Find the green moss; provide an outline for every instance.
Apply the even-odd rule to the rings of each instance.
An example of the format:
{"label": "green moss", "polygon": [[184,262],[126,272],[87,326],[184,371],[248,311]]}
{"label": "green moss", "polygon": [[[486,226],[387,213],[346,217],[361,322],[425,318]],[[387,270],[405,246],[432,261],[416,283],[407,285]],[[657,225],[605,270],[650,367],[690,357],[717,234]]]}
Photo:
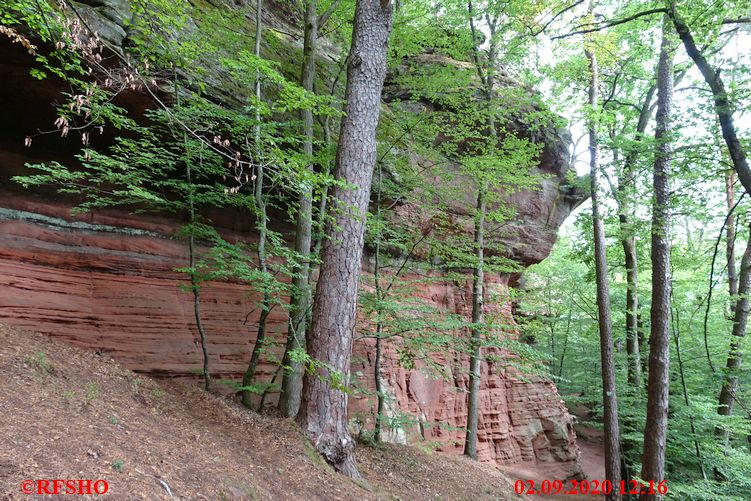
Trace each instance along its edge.
{"label": "green moss", "polygon": [[303,449],[306,456],[316,465],[327,469],[333,471],[333,469],[315,449],[308,439],[304,438],[301,433]]}

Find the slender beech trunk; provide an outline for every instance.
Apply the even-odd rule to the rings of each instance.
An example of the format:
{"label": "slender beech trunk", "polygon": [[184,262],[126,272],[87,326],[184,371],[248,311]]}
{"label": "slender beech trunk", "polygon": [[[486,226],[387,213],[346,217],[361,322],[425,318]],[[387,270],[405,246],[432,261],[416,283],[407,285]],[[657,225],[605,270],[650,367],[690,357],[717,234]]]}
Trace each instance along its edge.
{"label": "slender beech trunk", "polygon": [[[286,350],[282,363],[286,368],[283,376],[279,404],[279,408],[282,414],[293,418],[299,410],[302,387],[303,368],[301,363],[291,360],[289,356],[290,352],[304,348],[305,336],[310,295],[309,290],[309,257],[311,252],[313,187],[309,180],[304,182],[305,188],[301,188],[298,205],[294,248],[300,263],[294,270],[294,274]],[[316,69],[316,53],[318,33],[317,0],[305,0],[303,60],[301,74],[301,85],[306,91],[313,92]],[[312,162],[314,134],[314,119],[312,109],[307,108],[302,111],[304,130],[303,152],[310,163],[305,167],[312,176],[314,169]]]}
{"label": "slender beech trunk", "polygon": [[[382,222],[382,166],[378,164],[378,188],[376,200],[377,214],[376,219],[379,223],[378,232],[376,236],[375,247],[374,279],[376,294],[379,305],[383,303],[406,267],[418,247],[430,232],[424,233],[413,241],[409,251],[405,253],[400,264],[389,280],[388,284],[382,283],[381,270],[381,241],[380,222]],[[379,306],[375,337],[374,378],[377,400],[377,407],[374,440],[377,444],[381,441],[383,425],[386,421],[385,410],[386,399],[382,376],[383,341],[390,335],[384,336],[384,325],[381,319],[383,311]]]}
{"label": "slender beech trunk", "polygon": [[[257,255],[259,268],[265,277],[268,273],[266,254],[267,228],[268,221],[264,191],[264,169],[261,145],[261,124],[260,107],[256,105],[255,120],[256,176],[254,190],[254,198],[257,212],[259,239],[257,246]],[[267,318],[270,312],[271,297],[267,286],[264,287],[256,339],[248,366],[243,376],[242,387],[247,388],[253,383],[265,342]],[[262,0],[256,1],[255,50],[256,57],[260,57],[260,46],[262,30]],[[253,392],[248,389],[243,389],[241,400],[246,407],[251,408]],[[258,104],[261,100],[261,79],[260,70],[256,70],[255,95]]]}
{"label": "slender beech trunk", "polygon": [[346,185],[333,187],[333,220],[327,224],[327,238],[323,244],[322,259],[313,308],[307,347],[315,370],[305,374],[300,411],[297,418],[318,452],[338,471],[352,477],[359,477],[354,456],[354,442],[347,429],[347,397],[353,336],[355,326],[359,276],[361,271],[365,223],[373,172],[376,161],[376,132],[381,106],[381,95],[386,69],[386,56],[392,21],[392,6],[389,0],[357,0],[347,80],[345,115],[342,122],[334,176]]}
{"label": "slender beech trunk", "polygon": [[562,377],[564,359],[566,355],[567,350],[567,346],[570,333],[571,321],[571,310],[569,309],[567,320],[566,330],[562,350],[560,355],[558,371],[558,378]]}
{"label": "slender beech trunk", "polygon": [[[722,387],[719,397],[718,415],[728,416],[732,414],[735,398],[739,385],[738,372],[741,366],[742,358],[742,342],[746,334],[749,312],[749,300],[748,295],[751,290],[751,231],[750,231],[746,249],[742,257],[738,284],[738,288],[734,310],[732,334],[729,353],[724,374]],[[729,436],[729,430],[717,426],[715,433],[722,443],[727,443]]]}
{"label": "slender beech trunk", "polygon": [[[183,144],[185,149],[186,159],[186,178],[188,185],[188,202],[190,231],[188,235],[189,266],[190,272],[189,274],[193,299],[194,316],[201,346],[203,360],[202,373],[205,391],[210,391],[211,383],[211,379],[209,367],[209,358],[205,332],[202,321],[200,297],[200,286],[195,269],[195,241],[194,234],[195,230],[194,225],[196,221],[195,212],[195,203],[194,186],[192,183],[192,160],[188,153],[188,142],[187,135],[184,131],[183,136]],[[177,82],[175,79],[174,86],[174,93],[175,101],[179,107],[180,101],[178,90]]]}
{"label": "slender beech trunk", "polygon": [[[479,179],[478,186],[474,235],[475,257],[476,262],[473,272],[472,317],[473,326],[470,339],[471,351],[467,411],[467,427],[465,439],[464,455],[476,460],[477,454],[479,411],[479,397],[481,382],[481,358],[482,329],[479,325],[484,321],[483,302],[484,276],[484,231],[486,211],[486,196],[489,182],[485,179]],[[475,25],[475,11],[471,0],[469,0],[467,5],[472,36],[472,53],[477,73],[485,89],[485,96],[488,109],[487,134],[491,139],[490,147],[491,151],[495,149],[498,135],[492,105],[495,96],[494,89],[498,43],[495,36],[498,17],[485,16],[490,37],[487,52],[487,68],[483,71],[479,45],[481,39]]]}
{"label": "slender beech trunk", "polygon": [[736,266],[735,249],[735,217],[732,211],[735,204],[734,195],[735,174],[732,170],[726,173],[725,181],[726,187],[726,201],[729,215],[726,224],[726,254],[728,283],[728,287],[730,298],[730,316],[731,318],[735,307],[732,306],[737,299],[738,289],[738,274]]}
{"label": "slender beech trunk", "polygon": [[[641,362],[638,319],[639,311],[638,284],[638,257],[633,225],[633,205],[631,201],[635,187],[635,165],[641,148],[635,147],[625,156],[623,172],[618,187],[617,199],[619,211],[619,223],[621,234],[621,244],[624,251],[627,283],[626,304],[626,330],[628,365],[628,377],[629,385],[638,392],[641,386]],[[634,141],[640,144],[646,130],[651,114],[651,106],[657,86],[652,85],[648,90],[640,110]]]}
{"label": "slender beech trunk", "polygon": [[[641,360],[638,330],[638,312],[639,308],[638,289],[638,261],[635,237],[631,234],[627,234],[622,240],[622,246],[624,251],[627,283],[626,304],[626,346],[628,361],[628,377],[629,385],[638,392],[641,386]],[[628,227],[629,223],[624,220],[622,226]]]}
{"label": "slender beech trunk", "polygon": [[[382,342],[383,324],[381,320],[382,316],[382,312],[380,306],[377,312],[378,318],[376,324],[376,335],[374,369],[374,380],[376,393],[377,403],[374,437],[375,443],[380,443],[381,439],[381,434],[384,417],[385,403],[385,396],[383,392],[381,364],[382,364]],[[382,235],[380,229],[382,213],[381,205],[382,187],[382,167],[379,162],[378,171],[376,206],[377,215],[376,220],[378,227],[375,244],[374,282],[378,304],[380,305],[384,299],[384,292],[381,285],[380,268],[381,263],[380,259],[381,243],[381,239]]]}
{"label": "slender beech trunk", "polygon": [[[327,209],[329,197],[329,186],[327,182],[321,189],[320,199],[315,227],[315,234],[313,240],[313,248],[310,254],[316,258],[321,258],[322,245],[325,238],[325,230],[327,218]],[[324,124],[324,140],[326,144],[332,144],[332,138],[330,122],[330,117],[326,117]],[[323,173],[326,177],[331,171],[331,165],[328,163],[324,166]],[[313,276],[314,268],[309,266],[309,272],[308,283],[313,283]],[[312,291],[309,285],[308,292]],[[332,86],[332,96],[334,90]]]}
{"label": "slender beech trunk", "polygon": [[[211,379],[209,367],[209,358],[205,332],[202,321],[200,297],[200,286],[195,269],[195,240],[194,235],[196,218],[194,186],[192,183],[192,160],[188,152],[188,141],[187,134],[183,131],[183,144],[185,149],[186,159],[186,178],[188,185],[188,211],[190,230],[188,237],[188,244],[191,291],[193,296],[193,302],[194,316],[201,346],[203,360],[202,373],[205,391],[210,391],[211,383]],[[174,81],[174,97],[178,107],[180,104],[180,99],[178,89],[177,80]]]}
{"label": "slender beech trunk", "polygon": [[[206,391],[210,391],[211,379],[209,368],[209,358],[205,332],[202,321],[200,298],[200,286],[198,282],[195,270],[195,243],[194,239],[195,209],[192,180],[191,163],[192,162],[189,158],[186,163],[186,168],[187,180],[190,192],[188,196],[189,208],[189,223],[191,227],[188,237],[189,263],[191,288],[194,300],[193,302],[196,325],[199,335],[203,359],[202,373],[204,381],[204,387]],[[187,147],[187,138],[185,141]]]}
{"label": "slender beech trunk", "polygon": [[740,181],[747,192],[751,193],[751,169],[748,164],[746,153],[738,138],[733,117],[733,108],[730,103],[727,92],[719,71],[712,68],[702,52],[697,46],[689,27],[677,11],[676,4],[672,2],[669,15],[676,30],[689,56],[694,62],[702,74],[713,95],[715,111],[718,117],[723,137],[727,146],[732,163]]}
{"label": "slender beech trunk", "polygon": [[[736,314],[738,303],[742,298],[738,296],[739,290],[739,280],[735,255],[735,217],[732,211],[735,204],[734,195],[735,172],[731,171],[726,173],[725,181],[726,187],[726,201],[729,213],[726,223],[726,254],[728,281],[728,287],[730,298],[728,312],[728,317],[734,321],[732,334],[736,334]],[[728,379],[730,374],[726,372],[723,379],[723,383],[719,397],[718,415],[731,415],[738,382],[737,377],[732,380]],[[730,431],[718,425],[715,429],[715,435],[720,443],[726,446],[730,437]],[[733,344],[737,338],[732,338],[730,352],[726,367],[729,371],[734,352]],[[724,481],[725,477],[719,469],[715,468],[714,472],[715,480]],[[747,310],[743,322],[747,321]],[[751,445],[751,435],[749,435],[749,442]],[[745,328],[741,332],[745,335]],[[740,358],[737,363],[740,367]],[[743,267],[743,260],[740,266]]]}
{"label": "slender beech trunk", "polygon": [[680,333],[680,314],[678,310],[674,308],[675,317],[671,322],[680,378],[685,405],[689,410],[689,421],[695,450],[699,464],[699,471],[705,481],[708,478],[703,463],[701,449],[699,443],[693,414],[690,410],[690,402],[687,383],[685,378],[684,365],[681,352]]}
{"label": "slender beech trunk", "polygon": [[471,349],[468,402],[467,409],[467,424],[464,454],[477,461],[477,446],[479,399],[481,376],[481,345],[483,314],[484,257],[484,223],[486,208],[486,189],[485,181],[481,181],[482,185],[478,187],[477,204],[477,212],[475,218],[474,243],[476,261],[473,276],[472,313]]}
{"label": "slender beech trunk", "polygon": [[[598,189],[599,169],[599,150],[596,120],[593,119],[589,126],[590,172],[592,211],[594,234],[594,253],[597,290],[598,320],[600,339],[603,393],[605,456],[605,477],[615,486],[621,484],[621,463],[620,440],[616,387],[609,285],[608,280],[604,223],[600,214]],[[596,55],[590,50],[586,50],[589,61],[590,73],[589,103],[592,110],[597,109],[598,103],[597,97],[599,76]],[[619,489],[613,489],[612,494],[605,496],[610,500],[618,500],[622,497]]]}
{"label": "slender beech trunk", "polygon": [[385,419],[385,398],[382,379],[382,340],[381,336],[383,331],[383,324],[379,321],[376,327],[376,339],[374,369],[375,387],[377,398],[376,421],[375,423],[374,438],[375,443],[380,443],[382,439],[382,429]]}
{"label": "slender beech trunk", "polygon": [[[669,179],[672,154],[670,139],[672,120],[671,114],[673,91],[673,46],[668,28],[669,20],[666,16],[663,25],[663,32],[657,73],[658,101],[655,136],[656,144],[653,177],[654,193],[651,244],[652,270],[652,289],[651,322],[646,424],[644,434],[641,478],[645,481],[652,481],[656,484],[665,479],[665,460],[669,397],[669,349],[671,300],[670,251],[670,198]],[[639,498],[643,501],[657,500],[663,496],[646,493]]]}

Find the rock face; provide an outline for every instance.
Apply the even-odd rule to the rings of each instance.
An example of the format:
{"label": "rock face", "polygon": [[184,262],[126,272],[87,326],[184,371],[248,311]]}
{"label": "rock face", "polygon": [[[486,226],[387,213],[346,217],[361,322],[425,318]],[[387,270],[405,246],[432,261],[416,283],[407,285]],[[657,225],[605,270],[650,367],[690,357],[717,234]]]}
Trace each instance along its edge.
{"label": "rock face", "polygon": [[[108,354],[133,370],[169,377],[195,377],[202,360],[192,312],[192,296],[182,288],[186,278],[172,270],[187,263],[186,245],[168,237],[175,229],[174,221],[112,212],[71,219],[67,205],[1,192],[0,213],[0,322],[40,332]],[[505,464],[525,462],[560,462],[568,465],[570,474],[578,472],[578,450],[570,417],[551,382],[519,380],[512,367],[484,363],[483,367],[478,450],[481,460]],[[460,453],[466,416],[467,358],[436,355],[435,362],[448,368],[450,378],[441,380],[427,373],[419,362],[413,370],[400,366],[394,344],[389,344],[384,359],[383,378],[393,398],[391,415],[404,421],[389,432],[393,441],[425,441],[443,451]],[[236,380],[245,369],[254,340],[258,317],[253,291],[243,284],[214,283],[204,288],[202,301],[213,375]],[[470,284],[460,286],[447,282],[436,282],[418,293],[427,305],[466,315],[469,305]],[[355,342],[352,372],[361,387],[373,390],[373,339],[365,338]],[[270,356],[280,357],[286,328],[286,314],[275,309],[269,317]],[[365,393],[354,393],[350,401],[350,417],[372,424],[373,400]],[[488,280],[488,287],[503,295],[508,280],[496,277]],[[259,374],[269,381],[277,368],[264,359]],[[506,315],[511,323],[509,303],[496,303],[489,308]],[[513,354],[496,352],[502,358],[513,359]],[[358,331],[367,332],[368,326],[360,325]]]}
{"label": "rock face", "polygon": [[[187,280],[174,269],[188,265],[186,244],[171,237],[180,223],[172,219],[107,211],[73,217],[69,214],[72,203],[48,191],[24,192],[8,178],[24,171],[24,162],[70,161],[78,146],[74,141],[40,136],[29,149],[23,148],[23,137],[31,131],[49,129],[55,115],[51,105],[61,86],[53,79],[37,82],[28,77],[29,57],[0,37],[0,67],[6,78],[0,79],[0,193],[0,322],[48,334],[74,344],[108,353],[130,369],[167,377],[195,378],[202,361],[194,320],[191,295],[183,287]],[[481,460],[501,464],[529,462],[554,462],[566,465],[566,474],[579,474],[578,449],[570,417],[551,382],[522,379],[511,365],[515,355],[497,350],[493,355],[503,362],[483,363],[478,452]],[[433,362],[444,366],[449,377],[441,379],[429,375],[419,360],[411,370],[399,363],[398,343],[386,343],[382,382],[392,397],[387,407],[396,424],[386,434],[393,441],[424,441],[446,452],[461,452],[466,415],[467,357],[433,354]],[[517,211],[508,238],[509,256],[524,266],[543,260],[550,250],[559,225],[582,198],[566,185],[568,145],[564,136],[554,132],[544,138],[545,145],[537,171],[544,176],[539,189],[518,191],[507,198]],[[259,295],[244,283],[211,283],[202,289],[203,318],[208,339],[212,373],[218,378],[237,379],[245,369],[255,338],[259,313],[256,303]],[[467,316],[471,307],[469,283],[436,280],[417,294],[430,307]],[[281,358],[287,326],[286,312],[277,307],[268,318],[269,345],[258,371],[261,378],[270,381],[278,368],[268,360]],[[109,26],[108,37],[118,45],[127,34],[117,22],[120,0],[86,0],[79,8]],[[355,341],[352,372],[360,388],[374,390],[374,350],[372,338]],[[254,237],[245,216],[221,214],[226,238],[252,241]],[[373,399],[365,393],[354,393],[350,400],[350,417],[363,423],[372,423]],[[503,299],[515,276],[489,276],[487,287]],[[508,319],[510,337],[516,335],[508,301],[485,302],[490,311]],[[362,320],[357,331],[366,332],[373,327]],[[406,206],[396,208],[398,217],[414,209]],[[131,96],[132,107],[144,106]]]}
{"label": "rock face", "polygon": [[[503,465],[525,462],[558,462],[568,464],[570,474],[577,474],[578,447],[570,416],[553,383],[541,381],[522,381],[512,366],[514,355],[497,348],[484,350],[484,355],[495,356],[504,362],[482,363],[481,387],[478,434],[478,459]],[[392,441],[420,440],[437,446],[438,450],[459,453],[463,450],[464,430],[467,421],[466,394],[469,382],[469,359],[465,356],[433,355],[433,361],[446,369],[447,378],[433,376],[424,363],[417,362],[415,369],[406,369],[399,364],[392,345],[385,350],[383,372],[386,391],[391,394],[390,418],[407,423],[390,430]],[[428,305],[466,316],[471,308],[471,283],[462,286],[438,282],[415,293]],[[356,345],[352,372],[359,377],[359,384],[374,391],[373,364],[374,341],[363,341]],[[368,398],[355,396],[350,403],[350,414],[365,422],[374,417],[372,403]],[[502,314],[510,327],[510,335],[515,335],[515,327],[508,302],[486,303],[487,315]],[[487,294],[508,297],[507,277],[486,280]],[[369,326],[361,326],[361,331],[367,331]]]}

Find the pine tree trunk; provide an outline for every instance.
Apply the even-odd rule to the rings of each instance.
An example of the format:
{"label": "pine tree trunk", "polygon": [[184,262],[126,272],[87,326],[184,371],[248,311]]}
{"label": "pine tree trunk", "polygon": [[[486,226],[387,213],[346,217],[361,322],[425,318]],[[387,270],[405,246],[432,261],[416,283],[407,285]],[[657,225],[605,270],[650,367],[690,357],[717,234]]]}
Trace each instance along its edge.
{"label": "pine tree trunk", "polygon": [[484,223],[486,208],[485,194],[486,188],[484,182],[478,189],[474,242],[476,262],[473,277],[472,310],[472,327],[470,344],[471,348],[468,401],[467,408],[467,424],[464,453],[463,454],[477,461],[477,442],[479,414],[479,399],[481,376],[481,345],[482,329],[480,325],[483,321],[484,249]]}
{"label": "pine tree trunk", "polygon": [[[305,182],[306,188],[301,188],[299,199],[295,235],[295,251],[301,263],[294,269],[295,276],[293,284],[286,350],[282,363],[285,367],[282,381],[279,405],[279,409],[284,416],[295,417],[299,409],[302,387],[303,369],[302,364],[291,360],[289,356],[290,352],[304,348],[307,316],[310,296],[308,278],[312,236],[312,217],[313,187],[310,182]],[[313,92],[316,69],[316,54],[318,31],[318,22],[316,10],[317,0],[307,0],[305,4],[303,62],[301,73],[301,84],[306,91]],[[311,108],[305,108],[302,113],[304,128],[303,152],[311,163],[305,168],[312,174],[314,169],[312,162],[314,133],[313,112]]]}
{"label": "pine tree trunk", "polygon": [[[665,460],[669,396],[669,334],[671,305],[670,244],[670,197],[669,180],[672,152],[670,137],[672,122],[671,114],[673,91],[673,47],[668,29],[667,16],[663,25],[663,33],[657,74],[658,100],[655,137],[656,145],[653,176],[654,194],[651,243],[652,271],[652,289],[651,322],[646,427],[645,425],[641,478],[646,481],[660,482],[665,479]],[[641,501],[660,500],[660,494],[647,494],[640,496]]]}
{"label": "pine tree trunk", "polygon": [[336,470],[351,477],[359,477],[354,456],[354,442],[347,429],[347,397],[353,336],[355,326],[359,276],[361,271],[365,223],[373,172],[376,161],[376,131],[381,105],[380,99],[386,70],[386,55],[392,19],[391,1],[377,0],[357,0],[347,82],[345,116],[342,121],[334,176],[348,186],[334,186],[332,200],[333,220],[327,224],[328,239],[323,243],[322,263],[317,284],[308,343],[309,354],[315,366],[314,373],[305,373],[299,419],[300,425],[315,447]]}
{"label": "pine tree trunk", "polygon": [[[590,169],[592,212],[594,235],[594,253],[597,290],[598,320],[600,339],[603,393],[605,456],[605,477],[615,486],[620,485],[621,477],[621,460],[617,394],[616,389],[610,297],[608,279],[604,223],[600,214],[598,190],[599,168],[599,151],[596,121],[592,120],[589,129]],[[587,49],[590,68],[589,104],[594,111],[598,105],[597,93],[599,76],[596,55]],[[621,496],[619,489],[615,489],[606,497],[610,500],[620,500]]]}

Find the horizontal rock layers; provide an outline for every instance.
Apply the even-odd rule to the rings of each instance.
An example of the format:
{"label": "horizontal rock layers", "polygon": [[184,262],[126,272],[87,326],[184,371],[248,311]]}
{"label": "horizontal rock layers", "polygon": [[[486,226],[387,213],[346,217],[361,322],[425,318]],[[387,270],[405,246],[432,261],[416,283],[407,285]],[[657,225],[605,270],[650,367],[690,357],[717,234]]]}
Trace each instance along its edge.
{"label": "horizontal rock layers", "polygon": [[[174,221],[115,213],[70,217],[68,207],[3,193],[0,215],[0,322],[47,334],[74,344],[106,353],[133,370],[168,377],[197,377],[202,362],[192,307],[192,296],[185,288],[185,276],[173,271],[188,264],[186,244],[169,236],[175,229]],[[528,382],[513,376],[514,370],[498,364],[483,364],[478,453],[481,460],[505,464],[535,461],[565,463],[576,473],[578,451],[570,418],[552,382]],[[409,370],[398,364],[398,340],[385,343],[383,379],[391,398],[391,413],[397,423],[388,434],[393,441],[425,441],[443,451],[460,453],[466,419],[466,396],[468,361],[463,356],[435,355],[433,360],[448,369],[445,380],[429,373],[419,361]],[[211,283],[202,288],[203,321],[207,332],[212,371],[216,377],[235,379],[244,371],[254,341],[258,317],[257,294],[247,285],[235,283]],[[365,393],[354,392],[350,400],[350,414],[353,419],[372,424],[374,404],[366,389],[373,390],[374,339],[366,337],[356,340],[352,374]],[[467,313],[469,288],[438,280],[420,289],[419,296],[426,304],[452,313]],[[271,341],[258,374],[269,381],[278,367],[268,361],[281,356],[286,329],[286,312],[278,306],[267,319]],[[490,284],[502,293],[507,283],[498,277]],[[367,334],[369,327],[361,321],[357,332]],[[491,307],[508,312],[509,304],[497,304]]]}

